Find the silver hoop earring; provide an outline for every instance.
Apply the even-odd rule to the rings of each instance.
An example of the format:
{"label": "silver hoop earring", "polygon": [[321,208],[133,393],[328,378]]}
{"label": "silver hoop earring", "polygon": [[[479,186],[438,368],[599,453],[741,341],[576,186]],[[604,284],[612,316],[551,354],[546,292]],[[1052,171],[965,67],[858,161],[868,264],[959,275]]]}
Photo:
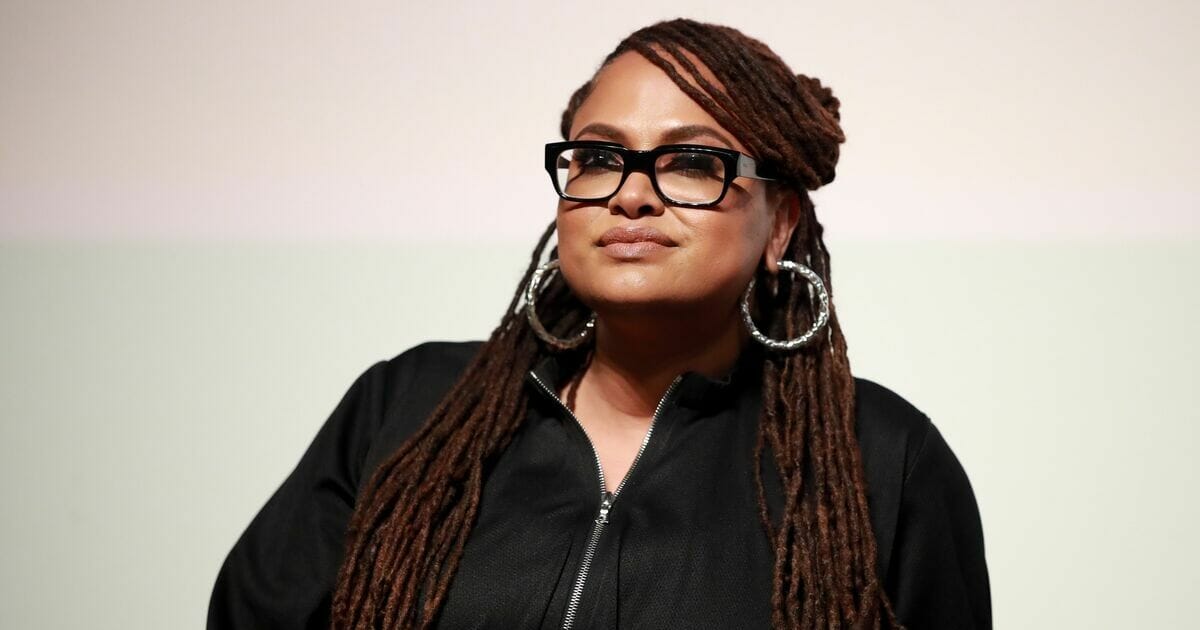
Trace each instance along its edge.
{"label": "silver hoop earring", "polygon": [[820,277],[810,267],[791,261],[782,260],[777,263],[780,268],[799,274],[812,284],[817,294],[819,306],[817,318],[809,329],[800,336],[782,341],[769,338],[756,328],[751,316],[749,302],[756,281],[752,277],[741,302],[741,309],[744,321],[752,337],[758,342],[770,349],[780,351],[793,350],[810,343],[828,322],[830,311],[830,300],[828,292]]}
{"label": "silver hoop earring", "polygon": [[539,338],[552,347],[561,350],[569,350],[579,346],[589,339],[593,332],[596,318],[593,313],[580,332],[569,338],[554,337],[541,323],[536,313],[535,303],[539,287],[544,277],[549,273],[559,268],[559,261],[555,259],[547,262],[536,269],[532,275],[525,291],[525,304],[526,316],[532,329]]}

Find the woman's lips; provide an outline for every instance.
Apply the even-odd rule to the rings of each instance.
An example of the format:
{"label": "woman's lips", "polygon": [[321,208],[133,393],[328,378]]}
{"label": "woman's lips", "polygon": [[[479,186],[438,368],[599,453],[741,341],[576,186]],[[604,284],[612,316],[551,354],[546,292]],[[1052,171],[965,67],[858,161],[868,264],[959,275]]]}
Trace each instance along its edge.
{"label": "woman's lips", "polygon": [[606,246],[613,243],[653,242],[665,246],[676,246],[675,242],[659,230],[646,226],[618,226],[605,231],[598,240],[599,246]]}
{"label": "woman's lips", "polygon": [[609,256],[620,259],[636,259],[662,251],[668,248],[678,246],[675,241],[660,231],[650,227],[642,226],[622,226],[612,228],[604,232],[597,241],[597,245],[601,247]]}

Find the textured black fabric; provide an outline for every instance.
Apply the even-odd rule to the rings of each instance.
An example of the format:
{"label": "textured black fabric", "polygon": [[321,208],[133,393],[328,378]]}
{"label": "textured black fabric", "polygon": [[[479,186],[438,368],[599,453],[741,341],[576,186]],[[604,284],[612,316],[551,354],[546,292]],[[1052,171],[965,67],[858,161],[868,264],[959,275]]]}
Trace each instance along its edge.
{"label": "textured black fabric", "polygon": [[[759,521],[754,488],[752,455],[761,400],[760,351],[750,345],[728,378],[718,380],[687,372],[666,399],[647,448],[611,508],[586,580],[575,628],[768,628],[773,556]],[[295,468],[239,538],[221,568],[209,603],[208,629],[328,628],[331,593],[342,554],[345,529],[361,484],[424,421],[479,347],[479,342],[429,342],[371,366],[354,382]],[[532,374],[527,378],[531,402],[528,417],[505,451],[488,470],[478,515],[439,620],[438,628],[559,628],[600,502],[600,487],[593,453],[585,435],[557,400],[538,386]],[[866,473],[871,522],[879,545],[879,572],[900,620],[912,630],[991,629],[990,592],[979,511],[966,474],[940,433],[925,415],[891,390],[864,379],[856,379],[856,426]],[[570,370],[564,359],[547,357],[533,371],[554,391]],[[783,505],[778,480],[767,456],[764,460],[769,512],[776,516]]]}

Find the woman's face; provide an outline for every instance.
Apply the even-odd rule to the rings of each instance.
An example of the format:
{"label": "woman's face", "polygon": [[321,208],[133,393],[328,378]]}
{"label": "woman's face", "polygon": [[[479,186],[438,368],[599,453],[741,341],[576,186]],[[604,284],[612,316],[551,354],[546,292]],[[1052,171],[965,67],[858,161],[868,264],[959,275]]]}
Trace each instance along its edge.
{"label": "woman's face", "polygon": [[[771,193],[765,181],[741,177],[734,179],[719,206],[701,209],[673,206],[657,195],[647,174],[632,171],[614,196],[604,202],[559,201],[557,212],[558,250],[562,273],[574,293],[597,313],[682,311],[698,314],[730,313],[763,257],[773,272],[799,215],[794,196]],[[746,148],[658,68],[639,54],[630,52],[616,58],[599,72],[593,90],[575,114],[569,136],[571,140],[605,140],[643,151],[664,144],[688,143],[730,148],[749,154]],[[611,242],[621,237],[658,239],[633,243]]]}

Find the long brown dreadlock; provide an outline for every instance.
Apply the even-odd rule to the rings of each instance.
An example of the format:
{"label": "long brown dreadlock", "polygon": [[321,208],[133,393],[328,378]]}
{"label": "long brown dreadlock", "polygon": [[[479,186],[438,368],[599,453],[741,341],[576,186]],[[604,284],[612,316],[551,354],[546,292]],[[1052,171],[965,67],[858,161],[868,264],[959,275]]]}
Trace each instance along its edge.
{"label": "long brown dreadlock", "polygon": [[[500,323],[421,429],[376,470],[364,488],[348,527],[346,552],[331,605],[334,628],[355,629],[430,626],[444,601],[478,510],[486,466],[502,452],[525,416],[528,403],[523,377],[543,352],[523,316],[522,290],[539,264],[555,226],[552,222],[539,240],[520,285]],[[776,554],[771,602],[773,627],[819,629],[901,627],[876,574],[876,542],[870,524],[861,456],[854,430],[854,384],[838,319],[832,305],[825,336],[797,353],[767,355],[763,365],[763,411],[759,421],[755,463],[760,520]],[[796,192],[802,214],[783,257],[809,265],[830,287],[830,261],[808,192],[833,180],[841,141],[839,100],[816,79],[795,74],[766,45],[731,28],[676,18],[634,31],[606,57],[601,68],[623,53],[633,50],[661,68],[677,85],[747,146],[751,153],[780,173],[783,186]],[[816,314],[814,299],[802,284],[793,287],[781,277],[778,294],[761,281],[755,296],[763,329],[776,338],[793,337],[809,327]],[[579,329],[590,314],[556,273],[537,302],[540,316],[554,335],[566,336]],[[776,523],[769,516],[761,472],[763,457],[773,458],[784,492],[784,505]],[[575,114],[594,86],[595,76],[573,93],[560,125],[566,139]],[[703,77],[697,62],[712,73],[715,83]]]}

